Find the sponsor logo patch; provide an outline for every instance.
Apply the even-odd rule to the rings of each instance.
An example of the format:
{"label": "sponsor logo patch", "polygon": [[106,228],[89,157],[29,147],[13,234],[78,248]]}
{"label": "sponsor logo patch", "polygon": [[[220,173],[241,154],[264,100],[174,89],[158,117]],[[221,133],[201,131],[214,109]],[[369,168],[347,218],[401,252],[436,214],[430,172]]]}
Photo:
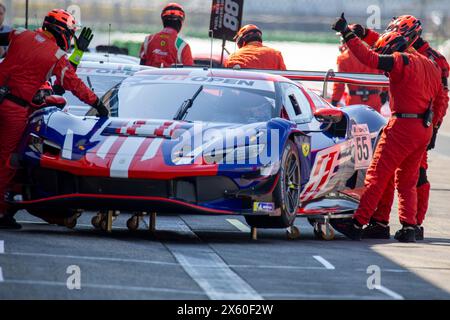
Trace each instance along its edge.
{"label": "sponsor logo patch", "polygon": [[310,151],[310,144],[308,143],[303,143],[302,146],[302,152],[305,157],[307,157],[309,155]]}
{"label": "sponsor logo patch", "polygon": [[253,212],[272,212],[275,210],[275,206],[274,203],[270,202],[254,202],[253,205]]}

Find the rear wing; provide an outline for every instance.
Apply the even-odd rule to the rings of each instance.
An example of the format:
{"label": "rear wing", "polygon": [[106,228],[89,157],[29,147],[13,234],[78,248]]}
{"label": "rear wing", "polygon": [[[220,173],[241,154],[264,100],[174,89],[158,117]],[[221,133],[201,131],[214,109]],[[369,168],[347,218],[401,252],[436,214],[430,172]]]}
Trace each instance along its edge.
{"label": "rear wing", "polygon": [[288,71],[266,70],[253,70],[251,71],[262,72],[282,76],[291,80],[296,81],[307,81],[330,82],[337,82],[358,85],[362,86],[366,86],[389,87],[389,79],[385,75],[381,74],[350,73],[334,72],[332,69],[328,71]]}
{"label": "rear wing", "polygon": [[261,70],[253,69],[254,72],[263,72],[284,77],[293,81],[314,81],[323,82],[323,88],[321,96],[327,99],[328,85],[329,82],[335,82],[362,86],[385,87],[389,87],[389,80],[385,75],[381,74],[351,73],[334,72],[333,68],[327,71],[295,71],[291,70],[287,71],[271,70]]}

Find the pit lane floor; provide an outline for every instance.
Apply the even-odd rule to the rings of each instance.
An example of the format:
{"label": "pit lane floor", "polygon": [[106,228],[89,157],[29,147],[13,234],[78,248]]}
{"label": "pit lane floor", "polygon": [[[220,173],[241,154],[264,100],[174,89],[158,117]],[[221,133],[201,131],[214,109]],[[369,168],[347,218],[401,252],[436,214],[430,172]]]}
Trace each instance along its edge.
{"label": "pit lane floor", "polygon": [[[0,299],[450,299],[450,222],[449,218],[450,190],[449,155],[445,155],[446,149],[437,148],[439,152],[431,152],[430,175],[432,190],[430,208],[425,226],[426,240],[413,244],[401,244],[394,240],[369,240],[358,242],[349,241],[339,234],[330,242],[315,240],[310,226],[304,219],[297,219],[296,224],[302,232],[298,240],[287,240],[283,230],[259,230],[259,240],[253,242],[242,217],[200,216],[158,216],[156,234],[150,234],[144,229],[132,234],[125,228],[126,214],[115,221],[113,233],[109,235],[93,229],[90,225],[91,214],[84,214],[74,230],[48,225],[22,211],[17,216],[24,229],[17,231],[0,231]],[[74,271],[79,269],[81,289],[68,290],[67,282],[72,283]],[[392,216],[391,234],[399,228],[396,207]],[[380,283],[376,282],[368,271],[380,270]]]}

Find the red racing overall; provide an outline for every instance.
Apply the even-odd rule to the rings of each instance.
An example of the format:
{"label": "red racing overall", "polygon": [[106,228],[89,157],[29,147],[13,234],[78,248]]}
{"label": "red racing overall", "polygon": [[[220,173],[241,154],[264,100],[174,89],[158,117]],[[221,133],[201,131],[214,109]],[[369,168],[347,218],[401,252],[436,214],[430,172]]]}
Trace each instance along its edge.
{"label": "red racing overall", "polygon": [[239,65],[241,69],[257,69],[280,70],[287,70],[281,52],[271,48],[264,46],[260,41],[254,41],[247,44],[231,55],[230,55],[225,64],[225,68],[232,68]]}
{"label": "red racing overall", "polygon": [[94,105],[98,98],[76,75],[73,67],[69,62],[65,51],[59,48],[54,37],[49,33],[40,31],[16,30],[9,33],[9,49],[8,54],[4,61],[0,63],[0,86],[8,87],[11,97],[4,100],[0,105],[0,135],[2,139],[0,146],[0,217],[6,213],[7,207],[3,196],[16,172],[8,164],[9,158],[16,148],[22,136],[30,110],[29,106],[33,97],[41,86],[54,75],[64,88],[70,91],[86,104]]}
{"label": "red racing overall", "polygon": [[158,33],[146,37],[144,43],[142,44],[140,52],[141,64],[158,68],[163,67],[169,67],[175,64],[182,64],[186,66],[192,66],[194,63],[190,47],[178,34],[176,30],[169,27],[167,27]]}
{"label": "red racing overall", "polygon": [[[359,208],[355,213],[354,218],[362,225],[368,224],[397,169],[396,184],[399,196],[399,216],[402,224],[416,225],[417,194],[415,189],[419,176],[419,166],[432,135],[432,127],[424,128],[423,119],[406,119],[393,116],[389,121],[381,136],[365,179],[365,190],[361,198]],[[389,72],[390,86],[390,106],[393,114],[424,114],[432,101],[437,111],[443,104],[443,88],[441,84],[439,68],[431,61],[425,57],[416,53],[395,53],[391,55],[379,55],[365,46],[360,39],[354,37],[347,41],[347,46],[360,61],[370,67]]]}
{"label": "red racing overall", "polygon": [[[433,122],[437,127],[441,124],[448,108],[449,98],[448,80],[450,67],[444,56],[429,46],[429,43],[419,38],[414,45],[418,53],[428,58],[436,63],[440,69],[442,85],[444,89],[443,96],[443,101],[441,106],[435,106],[434,111],[434,118]],[[430,192],[430,184],[427,178],[428,160],[428,153],[425,152],[420,164],[419,175],[417,186],[417,224],[422,225],[428,208]],[[385,224],[389,224],[390,214],[394,198],[394,191],[395,187],[394,180],[390,181],[386,190],[382,197],[372,218],[377,221]],[[379,36],[379,34],[372,30],[367,30],[367,35],[364,40],[370,43],[375,43]]]}

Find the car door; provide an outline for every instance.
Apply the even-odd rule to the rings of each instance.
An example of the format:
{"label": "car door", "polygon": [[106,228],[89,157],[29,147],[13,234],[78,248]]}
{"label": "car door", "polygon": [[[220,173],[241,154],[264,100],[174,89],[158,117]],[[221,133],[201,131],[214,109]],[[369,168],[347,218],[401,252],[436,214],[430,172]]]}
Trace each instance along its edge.
{"label": "car door", "polygon": [[352,160],[352,145],[348,138],[348,129],[345,122],[335,129],[330,129],[326,130],[326,125],[318,122],[313,115],[313,110],[325,107],[332,107],[325,100],[304,88],[290,83],[282,83],[283,93],[282,102],[290,120],[295,121],[299,129],[311,136],[311,166],[312,168],[310,178],[308,182],[303,189],[301,196],[301,201],[304,202],[319,198],[329,193],[345,189],[346,182],[353,175]]}

